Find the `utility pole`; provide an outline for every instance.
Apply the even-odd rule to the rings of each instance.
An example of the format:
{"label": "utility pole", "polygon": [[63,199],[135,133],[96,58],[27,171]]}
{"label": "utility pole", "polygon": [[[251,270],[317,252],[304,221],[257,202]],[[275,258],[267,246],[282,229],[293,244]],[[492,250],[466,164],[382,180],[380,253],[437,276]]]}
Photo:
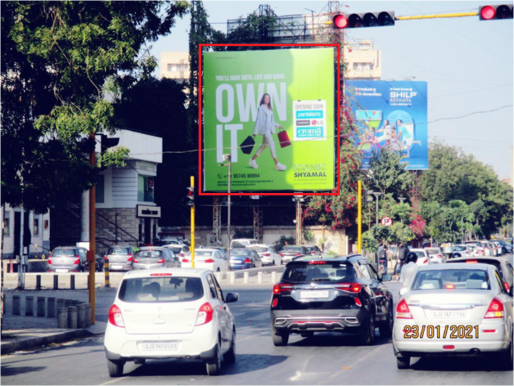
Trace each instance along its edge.
{"label": "utility pole", "polygon": [[228,246],[227,250],[228,254],[228,258],[230,259],[230,255],[231,233],[231,154],[224,154],[223,156],[223,160],[227,162],[228,170],[228,228]]}
{"label": "utility pole", "polygon": [[[89,191],[89,249],[88,253],[89,271],[89,301],[91,305],[91,322],[95,324],[95,308],[96,304],[95,289],[95,273],[96,265],[95,263],[96,257],[96,188],[94,184]],[[93,148],[90,158],[92,168],[96,168],[96,156],[95,151],[97,150]],[[91,136],[95,144],[96,142],[94,132]]]}
{"label": "utility pole", "polygon": [[190,213],[191,215],[191,252],[192,264],[192,268],[195,268],[195,215],[194,194],[194,176],[190,176],[190,191],[193,198],[191,205]]}
{"label": "utility pole", "polygon": [[362,241],[362,183],[359,179],[358,184],[358,223],[357,221],[358,227],[358,236],[357,247],[357,251],[360,255],[361,251]]}
{"label": "utility pole", "polygon": [[296,204],[296,236],[297,244],[301,245],[302,243],[302,219],[301,208],[301,204],[304,200],[302,196],[300,195],[295,195],[292,200],[297,203]]}

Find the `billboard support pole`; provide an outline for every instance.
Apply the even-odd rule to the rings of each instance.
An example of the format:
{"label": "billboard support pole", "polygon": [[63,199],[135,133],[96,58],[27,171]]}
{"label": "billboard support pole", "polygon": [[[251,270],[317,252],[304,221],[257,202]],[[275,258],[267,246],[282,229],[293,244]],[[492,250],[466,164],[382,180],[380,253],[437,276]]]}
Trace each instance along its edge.
{"label": "billboard support pole", "polygon": [[[192,268],[195,268],[195,209],[194,202],[193,200],[193,205],[191,205],[191,223],[190,227],[191,231],[191,241],[190,246],[192,262]],[[194,176],[190,176],[190,185],[193,190],[191,191],[194,192]]]}
{"label": "billboard support pole", "polygon": [[359,179],[358,184],[358,234],[357,249],[358,253],[361,253],[362,239],[362,183]]}

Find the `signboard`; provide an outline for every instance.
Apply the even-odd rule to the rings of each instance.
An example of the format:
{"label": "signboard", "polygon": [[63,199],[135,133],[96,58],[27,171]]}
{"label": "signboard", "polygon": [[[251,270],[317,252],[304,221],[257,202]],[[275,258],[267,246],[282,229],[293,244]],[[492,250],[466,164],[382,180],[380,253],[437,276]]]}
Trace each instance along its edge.
{"label": "signboard", "polygon": [[407,157],[403,160],[407,163],[406,170],[428,170],[427,97],[427,83],[416,81],[359,81],[347,80],[346,85],[346,95],[352,106],[352,111],[358,131],[356,143],[362,154],[362,169],[368,169],[370,158],[382,148],[397,152]]}
{"label": "signboard", "polygon": [[386,216],[381,219],[381,224],[384,226],[388,226],[388,227],[392,225],[393,223],[392,218]]}
{"label": "signboard", "polygon": [[219,166],[223,161],[223,154],[231,153],[231,192],[269,193],[274,192],[321,192],[332,191],[336,186],[336,142],[334,48],[317,48],[299,49],[288,49],[249,51],[208,52],[202,55],[204,114],[202,154],[203,158],[203,192],[228,193],[228,168]]}
{"label": "signboard", "polygon": [[161,216],[161,207],[156,206],[144,205],[137,205],[137,217],[144,218],[160,218]]}

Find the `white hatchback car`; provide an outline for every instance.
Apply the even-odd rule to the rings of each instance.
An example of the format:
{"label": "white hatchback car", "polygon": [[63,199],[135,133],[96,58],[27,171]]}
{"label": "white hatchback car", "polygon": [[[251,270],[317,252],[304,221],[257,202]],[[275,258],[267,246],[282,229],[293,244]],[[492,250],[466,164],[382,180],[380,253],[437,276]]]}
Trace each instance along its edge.
{"label": "white hatchback car", "polygon": [[235,362],[235,352],[236,330],[234,319],[226,303],[238,301],[238,294],[228,293],[224,296],[219,285],[211,271],[199,269],[172,269],[129,271],[123,278],[113,305],[110,309],[104,342],[109,374],[112,378],[122,376],[125,362],[134,361],[138,364],[144,364],[146,359],[161,359],[170,358],[199,359],[205,362],[208,375],[219,375],[222,357],[225,362],[231,363]]}
{"label": "white hatchback car", "polygon": [[[229,270],[230,265],[224,252],[217,249],[195,249],[195,257],[194,268],[207,269],[216,272],[225,272]],[[192,268],[192,261],[191,252],[181,259],[181,268]]]}
{"label": "white hatchback car", "polygon": [[499,362],[508,370],[512,370],[513,362],[513,299],[507,292],[495,267],[488,264],[451,263],[431,265],[420,267],[410,288],[404,288],[399,292],[402,296],[397,304],[393,332],[393,347],[398,369],[407,369],[410,365],[410,358],[428,355],[465,355],[496,354]]}
{"label": "white hatchback car", "polygon": [[261,259],[263,266],[268,265],[275,265],[280,266],[282,257],[278,253],[275,246],[273,246],[262,244],[249,244],[246,248],[255,250],[258,254]]}
{"label": "white hatchback car", "polygon": [[440,247],[427,247],[425,249],[429,256],[430,262],[428,263],[437,263],[441,264],[445,261],[444,257],[443,252]]}

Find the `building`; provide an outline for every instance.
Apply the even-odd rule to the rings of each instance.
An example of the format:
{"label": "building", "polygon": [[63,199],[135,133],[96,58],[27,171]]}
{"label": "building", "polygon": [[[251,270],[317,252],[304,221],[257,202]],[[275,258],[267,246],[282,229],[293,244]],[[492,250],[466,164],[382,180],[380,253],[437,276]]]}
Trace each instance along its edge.
{"label": "building", "polygon": [[160,60],[160,64],[161,78],[166,78],[173,79],[181,81],[185,81],[189,79],[189,52],[161,52]]}
{"label": "building", "polygon": [[[107,137],[120,139],[116,146],[123,146],[129,149],[129,157],[124,167],[109,167],[99,173],[99,177],[96,187],[96,247],[99,254],[103,253],[111,246],[117,243],[127,243],[134,246],[151,243],[157,234],[158,219],[160,218],[160,208],[155,204],[154,197],[155,186],[154,179],[157,174],[157,165],[162,163],[162,138],[156,136],[129,130],[119,130],[113,135]],[[84,192],[82,197],[77,198],[52,211],[52,221],[53,226],[50,240],[52,248],[61,245],[74,245],[78,242],[89,242],[89,226],[88,221],[89,215],[88,200],[89,192]],[[96,150],[99,151],[99,143]]]}
{"label": "building", "polygon": [[348,44],[344,46],[343,56],[344,54],[344,60],[347,64],[347,71],[345,75],[346,79],[371,80],[380,80],[381,76],[381,51],[375,50],[373,42],[369,40],[362,40]]}

